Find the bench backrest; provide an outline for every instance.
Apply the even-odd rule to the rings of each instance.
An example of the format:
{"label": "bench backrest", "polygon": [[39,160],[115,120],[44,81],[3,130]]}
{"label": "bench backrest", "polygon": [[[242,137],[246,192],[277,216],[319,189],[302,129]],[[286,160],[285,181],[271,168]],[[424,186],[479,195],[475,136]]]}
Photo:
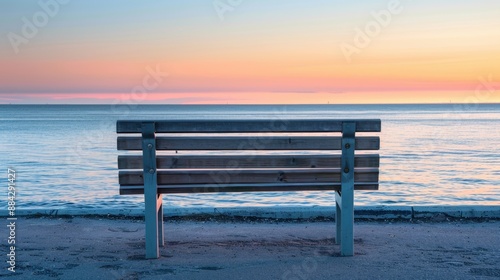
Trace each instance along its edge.
{"label": "bench backrest", "polygon": [[274,120],[199,120],[117,121],[117,133],[134,134],[118,137],[118,150],[142,151],[142,154],[119,155],[118,159],[120,194],[143,194],[145,180],[155,180],[159,193],[226,192],[261,191],[287,191],[340,190],[342,181],[353,180],[355,190],[378,190],[379,164],[379,155],[371,153],[355,155],[354,150],[378,150],[380,145],[379,136],[357,136],[357,133],[381,132],[381,120],[291,119]]}

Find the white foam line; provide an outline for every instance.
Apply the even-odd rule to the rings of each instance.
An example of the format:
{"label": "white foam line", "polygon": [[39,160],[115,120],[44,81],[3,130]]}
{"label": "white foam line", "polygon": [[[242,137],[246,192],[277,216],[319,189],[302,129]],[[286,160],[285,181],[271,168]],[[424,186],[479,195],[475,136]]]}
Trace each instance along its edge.
{"label": "white foam line", "polygon": [[[355,218],[380,219],[384,219],[399,218],[403,219],[435,217],[439,215],[444,217],[463,218],[500,218],[500,206],[359,206],[355,208]],[[300,219],[321,218],[319,217],[334,218],[335,207],[314,206],[312,207],[237,207],[217,208],[209,207],[187,208],[164,208],[164,217],[200,215],[207,215],[216,216],[220,215],[265,218]],[[16,217],[41,215],[46,216],[59,216],[66,215],[77,216],[94,215],[107,216],[105,215],[115,216],[120,215],[134,217],[139,217],[144,215],[144,210],[140,209],[131,209],[127,210],[117,209],[17,209],[15,213]],[[8,210],[0,210],[0,217],[8,217]]]}

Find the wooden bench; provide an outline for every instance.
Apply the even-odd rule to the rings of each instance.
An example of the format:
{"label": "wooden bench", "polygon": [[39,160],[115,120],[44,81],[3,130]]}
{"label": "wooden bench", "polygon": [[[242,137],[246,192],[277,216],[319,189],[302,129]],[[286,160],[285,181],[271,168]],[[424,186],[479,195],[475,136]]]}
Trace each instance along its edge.
{"label": "wooden bench", "polygon": [[381,132],[381,120],[293,119],[275,120],[207,120],[117,121],[117,133],[136,134],[117,137],[117,150],[138,151],[143,152],[118,156],[120,195],[144,194],[145,202],[146,248],[146,258],[159,258],[159,246],[164,246],[162,194],[216,192],[231,192],[336,191],[336,243],[340,244],[341,256],[352,256],[354,252],[353,225],[354,220],[353,199],[355,190],[378,190],[379,155],[371,153],[355,155],[355,150],[378,150],[380,145],[379,136],[355,136],[355,132]]}

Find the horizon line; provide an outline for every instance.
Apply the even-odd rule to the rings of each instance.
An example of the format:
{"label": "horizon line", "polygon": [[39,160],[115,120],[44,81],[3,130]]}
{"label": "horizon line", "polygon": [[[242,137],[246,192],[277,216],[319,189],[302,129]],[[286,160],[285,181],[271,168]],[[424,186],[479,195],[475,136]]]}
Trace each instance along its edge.
{"label": "horizon line", "polygon": [[500,105],[500,102],[464,102],[460,103],[454,102],[448,103],[268,103],[264,104],[254,103],[249,104],[239,103],[216,103],[210,104],[188,103],[148,103],[126,104],[97,103],[28,103],[0,103],[0,106],[7,105],[7,106],[18,105],[26,105],[30,106],[49,105],[63,106],[72,105],[88,105],[93,106],[97,105],[104,106],[158,106],[166,105],[173,106],[228,106],[226,105],[235,106],[293,106],[316,105],[461,105],[465,104],[486,105]]}

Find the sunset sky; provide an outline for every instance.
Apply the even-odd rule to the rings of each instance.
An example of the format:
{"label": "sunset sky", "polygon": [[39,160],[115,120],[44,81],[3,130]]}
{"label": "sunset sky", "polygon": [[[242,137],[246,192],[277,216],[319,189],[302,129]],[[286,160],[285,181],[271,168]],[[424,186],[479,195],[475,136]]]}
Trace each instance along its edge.
{"label": "sunset sky", "polygon": [[17,103],[111,103],[122,102],[180,104],[317,103],[399,103],[500,102],[500,0],[422,0],[418,1],[404,0],[281,0],[173,0],[169,1],[95,0],[60,0],[14,1],[0,0],[0,104]]}

